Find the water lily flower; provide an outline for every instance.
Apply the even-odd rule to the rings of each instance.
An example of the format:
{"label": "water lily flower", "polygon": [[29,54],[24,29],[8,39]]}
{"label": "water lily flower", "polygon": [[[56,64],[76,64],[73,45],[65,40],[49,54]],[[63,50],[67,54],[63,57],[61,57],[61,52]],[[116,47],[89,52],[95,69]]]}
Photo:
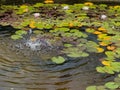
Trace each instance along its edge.
{"label": "water lily flower", "polygon": [[54,0],[45,0],[44,3],[49,4],[54,3]]}
{"label": "water lily flower", "polygon": [[35,27],[35,22],[33,21],[31,21],[29,25],[30,28],[35,28],[36,26]]}
{"label": "water lily flower", "polygon": [[94,31],[93,34],[100,35],[98,34],[102,34],[102,32],[98,31]]}
{"label": "water lily flower", "polygon": [[91,2],[85,2],[84,5],[91,6],[94,4]]}
{"label": "water lily flower", "polygon": [[39,17],[40,15],[40,13],[35,13],[33,14],[35,18]]}
{"label": "water lily flower", "polygon": [[111,61],[109,61],[103,60],[101,63],[106,66],[110,66],[111,65]]}
{"label": "water lily flower", "polygon": [[119,9],[120,7],[120,5],[116,5],[115,7],[114,5],[114,9]]}
{"label": "water lily flower", "polygon": [[27,5],[21,5],[20,8],[21,10],[22,8],[23,12],[28,12],[29,10]]}
{"label": "water lily flower", "polygon": [[85,10],[89,10],[89,7],[87,6],[85,6],[81,9]]}
{"label": "water lily flower", "polygon": [[64,6],[63,8],[64,10],[68,10],[69,8],[69,6]]}
{"label": "water lily flower", "polygon": [[100,19],[101,18],[102,19],[106,19],[108,17],[105,15],[101,15]]}
{"label": "water lily flower", "polygon": [[108,51],[109,50],[113,50],[112,51],[116,49],[116,46],[110,45],[112,46],[107,46]]}
{"label": "water lily flower", "polygon": [[97,31],[107,32],[107,30],[105,28],[101,27],[97,29],[99,30]]}
{"label": "water lily flower", "polygon": [[104,52],[104,49],[99,47],[95,48],[97,49],[98,53],[100,53]]}
{"label": "water lily flower", "polygon": [[99,42],[99,45],[103,46],[107,46],[108,44],[104,42]]}

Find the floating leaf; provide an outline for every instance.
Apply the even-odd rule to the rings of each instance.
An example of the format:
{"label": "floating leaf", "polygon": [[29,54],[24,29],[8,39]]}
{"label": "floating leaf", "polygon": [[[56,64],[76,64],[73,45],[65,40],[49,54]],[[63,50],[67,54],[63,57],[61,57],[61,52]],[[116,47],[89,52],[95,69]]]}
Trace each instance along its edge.
{"label": "floating leaf", "polygon": [[19,35],[13,35],[10,37],[14,40],[21,39],[23,37]]}
{"label": "floating leaf", "polygon": [[106,87],[110,89],[116,89],[120,86],[114,82],[109,82],[105,84]]}
{"label": "floating leaf", "polygon": [[57,64],[61,64],[65,62],[65,59],[63,57],[59,56],[58,57],[54,57],[50,60],[53,60],[51,61]]}
{"label": "floating leaf", "polygon": [[68,54],[66,55],[70,57],[76,57],[74,58],[81,57],[85,57],[89,56],[89,54],[84,52],[71,52]]}
{"label": "floating leaf", "polygon": [[96,68],[97,72],[104,73],[105,73],[104,68],[102,67],[98,67]]}
{"label": "floating leaf", "polygon": [[93,29],[88,28],[87,30],[86,28],[86,32],[91,33],[95,32],[95,30]]}
{"label": "floating leaf", "polygon": [[72,47],[74,45],[70,44],[64,44],[65,47]]}
{"label": "floating leaf", "polygon": [[15,32],[18,36],[19,35],[27,34],[27,32],[23,30],[19,30]]}
{"label": "floating leaf", "polygon": [[104,66],[104,69],[105,73],[114,74],[114,71],[112,66]]}
{"label": "floating leaf", "polygon": [[69,28],[56,28],[55,30],[62,32],[66,32],[70,30]]}
{"label": "floating leaf", "polygon": [[97,90],[96,87],[97,86],[90,86],[85,89],[87,90]]}
{"label": "floating leaf", "polygon": [[115,54],[116,56],[115,52],[110,51],[106,51],[105,54],[108,56],[106,57],[110,59],[108,60],[114,60],[115,58]]}
{"label": "floating leaf", "polygon": [[76,57],[74,58],[79,57],[81,56],[81,53],[70,52],[70,53],[66,55],[70,57]]}
{"label": "floating leaf", "polygon": [[104,86],[97,86],[97,90],[106,90],[106,87]]}

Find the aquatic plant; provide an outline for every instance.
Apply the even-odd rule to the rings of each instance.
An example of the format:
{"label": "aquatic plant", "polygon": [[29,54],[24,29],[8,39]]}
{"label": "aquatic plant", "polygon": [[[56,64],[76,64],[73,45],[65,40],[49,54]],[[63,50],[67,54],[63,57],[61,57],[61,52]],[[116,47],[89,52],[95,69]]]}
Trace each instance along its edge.
{"label": "aquatic plant", "polygon": [[[22,39],[28,35],[27,33],[31,30],[32,32],[28,34],[33,35],[33,34],[36,36],[27,41],[27,45],[33,49],[37,47],[35,46],[40,46],[41,43],[35,43],[33,42],[37,40],[40,41],[40,39],[44,37],[44,38],[48,38],[41,41],[45,43],[43,44],[50,44],[54,47],[55,46],[60,49],[60,53],[56,56],[50,60],[56,64],[60,64],[64,63],[66,58],[69,58],[87,57],[92,53],[102,54],[106,56],[102,60],[98,60],[101,64],[101,66],[96,67],[96,71],[103,73],[115,74],[120,72],[120,63],[118,59],[120,58],[120,37],[119,39],[120,23],[119,21],[120,17],[120,7],[119,5],[115,6],[109,6],[105,4],[100,4],[96,5],[90,2],[71,5],[65,4],[51,4],[55,2],[52,0],[47,0],[43,3],[37,3],[33,5],[26,5],[26,4],[18,6],[2,5],[1,4],[0,11],[0,24],[4,26],[6,25],[10,25],[20,30],[18,30],[10,37],[14,40]],[[117,86],[116,83],[110,82],[112,83],[108,83],[104,86],[92,86],[86,89],[89,90],[98,90],[113,89],[118,88],[118,84]],[[48,40],[49,43],[46,42]],[[56,41],[60,41],[59,43]],[[64,55],[64,57],[61,56]],[[29,46],[32,45],[34,46]]]}
{"label": "aquatic plant", "polygon": [[54,3],[54,0],[45,0],[44,3],[49,4]]}
{"label": "aquatic plant", "polygon": [[10,37],[14,40],[20,39],[24,36],[23,35],[27,34],[27,32],[23,30],[20,30],[16,31],[14,35],[13,35]]}
{"label": "aquatic plant", "polygon": [[51,58],[52,62],[56,63],[57,64],[61,64],[65,62],[65,59],[61,56],[57,56],[59,57],[55,57]]}
{"label": "aquatic plant", "polygon": [[103,85],[95,86],[96,85],[90,86],[89,86],[85,89],[88,90],[119,90],[120,88],[120,74],[117,74],[119,75],[115,77],[114,81],[107,82]]}

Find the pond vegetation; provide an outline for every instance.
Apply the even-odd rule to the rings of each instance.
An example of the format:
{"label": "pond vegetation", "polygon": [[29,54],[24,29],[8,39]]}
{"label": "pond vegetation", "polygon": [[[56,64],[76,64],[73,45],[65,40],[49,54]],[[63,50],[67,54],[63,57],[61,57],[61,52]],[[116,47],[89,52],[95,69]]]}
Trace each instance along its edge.
{"label": "pond vegetation", "polygon": [[[101,4],[94,4],[90,2],[88,2],[81,4],[82,3],[72,5],[64,4],[51,4],[54,2],[50,1],[45,1],[46,4],[41,3],[37,3],[33,5],[26,4],[22,5],[13,5],[15,6],[7,5],[1,5],[0,8],[0,25],[5,26],[10,25],[15,28],[17,29],[14,34],[11,35],[11,39],[15,41],[24,40],[29,35],[28,42],[25,44],[30,47],[33,51],[38,49],[42,45],[46,47],[58,47],[59,49],[59,53],[58,53],[50,59],[49,60],[55,64],[63,64],[69,60],[69,58],[83,58],[87,57],[93,53],[101,53],[105,55],[105,57],[101,59],[97,59],[99,60],[97,61],[101,63],[101,66],[96,67],[96,70],[101,73],[115,74],[120,72],[120,64],[119,60],[120,56],[120,20],[119,22],[120,16],[120,5],[110,6],[111,5]],[[116,90],[120,88],[120,75],[117,76],[113,82],[109,82],[107,83],[103,86],[90,86],[85,90]]]}

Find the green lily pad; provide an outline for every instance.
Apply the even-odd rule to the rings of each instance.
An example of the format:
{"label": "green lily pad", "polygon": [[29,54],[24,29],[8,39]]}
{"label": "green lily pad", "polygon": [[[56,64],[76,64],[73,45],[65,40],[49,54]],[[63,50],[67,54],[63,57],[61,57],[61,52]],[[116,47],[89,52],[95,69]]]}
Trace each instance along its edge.
{"label": "green lily pad", "polygon": [[19,30],[15,32],[18,36],[19,35],[27,34],[27,32],[23,30]]}
{"label": "green lily pad", "polygon": [[109,82],[105,84],[106,87],[110,89],[116,89],[120,86],[118,85],[114,82]]}
{"label": "green lily pad", "polygon": [[58,57],[54,57],[50,60],[53,60],[51,61],[57,64],[61,64],[65,62],[65,59],[63,57],[59,56]]}
{"label": "green lily pad", "polygon": [[70,57],[76,57],[74,58],[79,57],[85,57],[89,56],[89,54],[84,52],[72,52],[66,55]]}
{"label": "green lily pad", "polygon": [[74,45],[70,44],[64,44],[65,47],[72,47]]}
{"label": "green lily pad", "polygon": [[23,37],[19,35],[13,35],[10,37],[14,40],[21,39]]}
{"label": "green lily pad", "polygon": [[87,90],[97,90],[96,87],[97,86],[90,86],[85,89]]}

